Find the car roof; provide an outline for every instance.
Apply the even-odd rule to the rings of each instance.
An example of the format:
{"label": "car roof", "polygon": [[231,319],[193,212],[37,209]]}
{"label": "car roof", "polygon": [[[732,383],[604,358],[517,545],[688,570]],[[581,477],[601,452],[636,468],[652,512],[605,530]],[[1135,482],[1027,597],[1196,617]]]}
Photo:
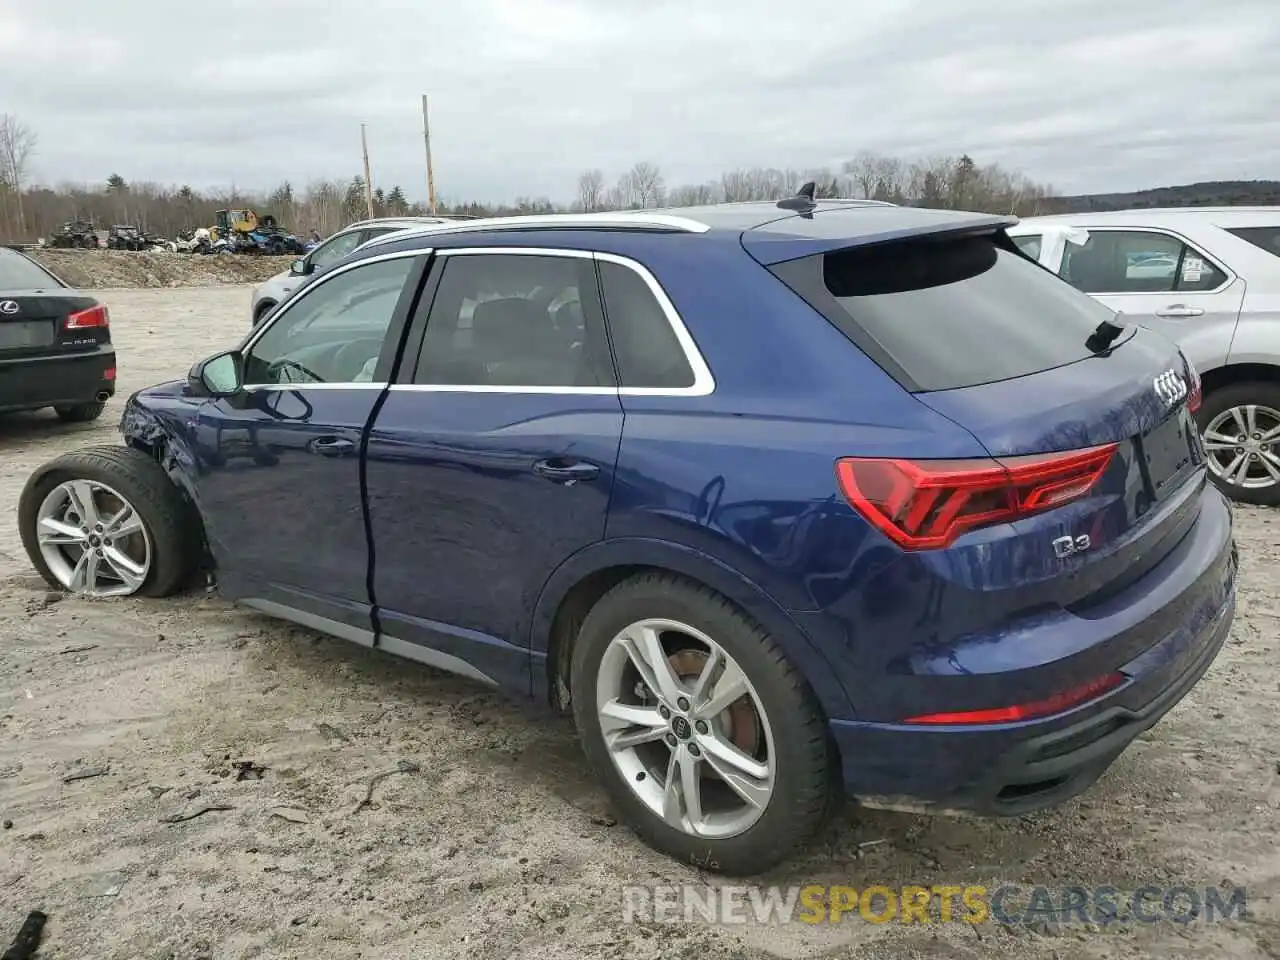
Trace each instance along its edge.
{"label": "car roof", "polygon": [[591,234],[598,246],[604,236],[613,239],[667,234],[741,244],[762,263],[770,264],[829,250],[928,234],[1005,227],[1015,224],[1016,218],[956,211],[897,206],[872,200],[818,200],[810,211],[798,212],[768,201],[580,214],[557,214],[479,219],[454,223],[424,225],[371,240],[359,249],[366,256],[432,246],[495,245],[537,232],[540,245],[571,246],[571,238]]}
{"label": "car roof", "polygon": [[1080,226],[1097,225],[1171,225],[1192,220],[1223,226],[1280,226],[1280,206],[1205,206],[1201,207],[1144,208],[1113,211],[1094,211],[1069,214],[1058,214],[1023,219],[1020,225],[1025,228],[1040,225],[1067,224]]}

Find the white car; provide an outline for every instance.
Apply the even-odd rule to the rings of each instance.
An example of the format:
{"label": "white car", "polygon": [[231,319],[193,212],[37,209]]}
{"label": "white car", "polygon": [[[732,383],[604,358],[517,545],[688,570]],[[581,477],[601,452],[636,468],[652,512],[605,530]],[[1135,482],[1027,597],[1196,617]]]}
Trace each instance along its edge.
{"label": "white car", "polygon": [[1280,207],[1188,207],[1060,215],[1025,219],[1007,232],[1024,253],[1132,322],[1158,330],[1179,344],[1202,377],[1203,403],[1198,414],[1212,476],[1221,489],[1234,500],[1280,506]]}
{"label": "white car", "polygon": [[251,301],[251,324],[256,327],[273,308],[287,297],[304,281],[313,274],[327,269],[368,240],[390,233],[429,224],[449,222],[453,218],[439,217],[395,217],[360,221],[349,225],[326,239],[293,264],[290,269],[268,279],[253,290]]}

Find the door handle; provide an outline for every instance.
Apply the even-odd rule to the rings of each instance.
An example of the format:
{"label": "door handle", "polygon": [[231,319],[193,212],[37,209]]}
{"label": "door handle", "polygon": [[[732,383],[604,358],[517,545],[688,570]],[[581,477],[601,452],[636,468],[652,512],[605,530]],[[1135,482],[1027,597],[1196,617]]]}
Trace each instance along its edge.
{"label": "door handle", "polygon": [[1205,309],[1194,307],[1190,307],[1180,304],[1175,304],[1156,311],[1156,316],[1167,318],[1186,318],[1200,316],[1205,313]]}
{"label": "door handle", "polygon": [[550,458],[536,461],[532,468],[536,475],[567,486],[577,482],[594,480],[599,476],[600,470],[599,466],[591,462],[564,458]]}
{"label": "door handle", "polygon": [[354,451],[355,445],[353,441],[344,438],[331,436],[317,438],[310,441],[308,445],[309,452],[328,457],[340,457],[348,455]]}

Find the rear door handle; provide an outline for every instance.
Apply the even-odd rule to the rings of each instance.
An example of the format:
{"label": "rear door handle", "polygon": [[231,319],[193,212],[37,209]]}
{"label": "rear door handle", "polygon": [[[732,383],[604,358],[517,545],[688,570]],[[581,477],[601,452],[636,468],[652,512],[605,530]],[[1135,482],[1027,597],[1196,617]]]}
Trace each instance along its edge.
{"label": "rear door handle", "polygon": [[1194,307],[1190,307],[1180,304],[1176,304],[1156,311],[1156,316],[1167,318],[1184,318],[1200,316],[1205,313],[1205,309]]}
{"label": "rear door handle", "polygon": [[340,457],[348,455],[355,450],[354,442],[345,438],[329,436],[317,438],[310,441],[308,445],[310,452],[327,457]]}
{"label": "rear door handle", "polygon": [[535,474],[551,481],[567,485],[582,481],[590,481],[596,479],[600,472],[599,466],[591,462],[560,457],[540,460],[534,463],[532,469]]}

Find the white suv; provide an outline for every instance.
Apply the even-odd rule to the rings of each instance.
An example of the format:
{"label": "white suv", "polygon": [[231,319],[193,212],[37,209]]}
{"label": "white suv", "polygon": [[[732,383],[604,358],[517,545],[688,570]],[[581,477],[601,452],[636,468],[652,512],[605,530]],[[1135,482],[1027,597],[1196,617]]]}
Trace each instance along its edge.
{"label": "white suv", "polygon": [[446,222],[455,218],[439,217],[395,217],[360,221],[349,225],[323,241],[304,256],[292,264],[291,269],[270,278],[254,289],[251,301],[251,324],[256,327],[273,307],[281,302],[309,276],[327,269],[368,240],[393,232],[429,224]]}
{"label": "white suv", "polygon": [[1226,495],[1243,502],[1280,506],[1280,207],[1189,207],[1074,214],[1026,219],[1008,231],[1023,252],[1134,323],[1155,329],[1177,342],[1202,376],[1204,400],[1198,415],[1213,478]]}

